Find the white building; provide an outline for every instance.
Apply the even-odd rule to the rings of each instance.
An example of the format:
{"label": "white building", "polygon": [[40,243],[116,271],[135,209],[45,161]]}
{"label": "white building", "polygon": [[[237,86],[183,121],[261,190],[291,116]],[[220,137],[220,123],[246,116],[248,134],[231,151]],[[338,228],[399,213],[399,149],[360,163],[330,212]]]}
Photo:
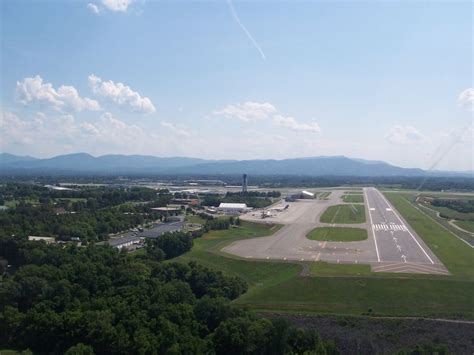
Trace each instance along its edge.
{"label": "white building", "polygon": [[315,194],[304,190],[301,193],[301,198],[307,198],[311,199],[315,197]]}
{"label": "white building", "polygon": [[28,240],[31,241],[43,241],[47,244],[51,244],[55,242],[55,238],[51,237],[32,236],[28,236]]}
{"label": "white building", "polygon": [[220,203],[218,210],[227,214],[235,214],[247,212],[249,210],[248,206],[244,203]]}

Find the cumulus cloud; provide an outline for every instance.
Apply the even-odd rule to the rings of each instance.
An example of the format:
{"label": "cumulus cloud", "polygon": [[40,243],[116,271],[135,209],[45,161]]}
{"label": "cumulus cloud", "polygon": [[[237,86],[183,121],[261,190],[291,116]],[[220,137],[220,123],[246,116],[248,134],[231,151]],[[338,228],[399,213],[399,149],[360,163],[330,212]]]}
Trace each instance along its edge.
{"label": "cumulus cloud", "polygon": [[266,103],[262,103],[247,101],[249,102],[234,104],[236,105],[228,105],[220,109],[213,111],[213,115],[220,116],[227,118],[240,120],[246,122],[262,120],[269,118],[273,114],[277,112],[276,108],[271,104],[267,102]]}
{"label": "cumulus cloud", "polygon": [[165,121],[161,121],[161,126],[166,128],[173,132],[176,135],[182,137],[190,137],[191,135],[191,133],[184,129],[177,127],[173,124],[169,122]]}
{"label": "cumulus cloud", "polygon": [[92,136],[96,139],[103,142],[110,143],[118,145],[123,144],[134,143],[137,139],[141,139],[144,137],[144,133],[142,129],[135,125],[130,125],[114,117],[110,112],[103,113],[97,122],[85,122],[80,125],[81,133]]}
{"label": "cumulus cloud", "polygon": [[110,80],[109,81],[105,81],[92,73],[88,78],[89,85],[94,93],[95,94],[104,97],[121,106],[125,106],[136,112],[145,113],[152,113],[156,111],[154,105],[148,97],[142,97],[138,92],[134,91],[129,87],[120,82],[116,83]]}
{"label": "cumulus cloud", "polygon": [[405,126],[400,125],[396,125],[391,128],[386,136],[388,141],[394,144],[407,144],[420,143],[424,142],[428,139],[414,127],[409,125]]}
{"label": "cumulus cloud", "polygon": [[474,88],[467,88],[459,95],[458,100],[459,105],[469,110],[474,110]]}
{"label": "cumulus cloud", "polygon": [[5,151],[28,154],[41,154],[54,155],[66,152],[73,152],[88,151],[96,149],[104,153],[117,152],[143,152],[151,139],[152,135],[136,125],[129,124],[115,117],[111,113],[106,112],[96,118],[86,121],[80,121],[70,114],[62,114],[46,115],[40,112],[33,116],[24,116],[6,111],[0,111],[0,126],[1,150]]}
{"label": "cumulus cloud", "polygon": [[319,133],[321,131],[317,122],[313,121],[308,123],[299,121],[293,117],[289,116],[284,116],[279,113],[275,106],[268,102],[262,103],[247,101],[249,102],[228,105],[220,109],[213,111],[214,115],[246,122],[252,122],[270,120],[274,125],[290,129],[296,131],[302,131],[315,133]]}
{"label": "cumulus cloud", "polygon": [[129,6],[135,1],[133,0],[102,0],[102,3],[108,10],[116,12],[125,12],[127,11]]}
{"label": "cumulus cloud", "polygon": [[275,125],[291,129],[297,131],[304,131],[318,133],[320,132],[320,128],[317,122],[306,123],[298,122],[295,118],[288,116],[274,115],[272,119]]}
{"label": "cumulus cloud", "polygon": [[44,83],[42,78],[38,74],[34,77],[30,77],[24,78],[22,82],[17,82],[16,90],[17,98],[22,104],[37,103],[45,104],[58,111],[68,111],[72,110],[77,111],[87,110],[96,111],[100,110],[100,106],[98,102],[89,98],[81,97],[76,89],[72,86],[61,85],[57,90],[52,85],[51,83]]}
{"label": "cumulus cloud", "polygon": [[99,8],[96,4],[90,3],[88,3],[87,6],[88,9],[95,14],[99,14],[100,12]]}

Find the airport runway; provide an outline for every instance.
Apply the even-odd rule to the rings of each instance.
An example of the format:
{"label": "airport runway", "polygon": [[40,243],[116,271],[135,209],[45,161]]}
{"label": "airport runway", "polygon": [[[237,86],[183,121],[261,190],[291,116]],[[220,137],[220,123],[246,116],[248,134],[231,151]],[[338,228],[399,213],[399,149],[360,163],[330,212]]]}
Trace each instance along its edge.
{"label": "airport runway", "polygon": [[[284,224],[273,236],[241,240],[224,247],[223,251],[243,258],[250,259],[293,261],[325,261],[333,263],[368,264],[372,266],[373,271],[386,272],[421,273],[447,274],[448,272],[436,257],[393,208],[385,198],[377,189],[367,188],[364,192],[367,222],[358,224],[327,224],[319,222],[320,215],[330,206],[338,204],[344,204],[341,199],[344,191],[333,191],[328,200],[301,200],[297,202],[290,202],[288,209],[278,213],[276,217],[262,220],[260,212],[243,215],[240,219],[264,223]],[[316,227],[333,226],[364,228],[368,230],[368,240],[353,242],[321,242],[310,240],[306,238],[307,233]]]}
{"label": "airport runway", "polygon": [[439,260],[429,248],[395,209],[381,192],[374,188],[365,188],[364,194],[368,211],[368,216],[375,245],[378,263],[383,264],[373,266],[376,271],[388,271],[392,269],[397,269],[416,268],[429,270],[433,269],[448,272]]}

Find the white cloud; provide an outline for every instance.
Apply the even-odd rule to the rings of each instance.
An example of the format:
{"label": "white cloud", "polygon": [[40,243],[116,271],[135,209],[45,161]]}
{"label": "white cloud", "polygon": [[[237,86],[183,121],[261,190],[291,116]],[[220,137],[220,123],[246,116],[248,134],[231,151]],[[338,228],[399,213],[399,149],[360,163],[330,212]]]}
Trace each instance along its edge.
{"label": "white cloud", "polygon": [[220,116],[227,118],[240,120],[246,122],[262,120],[267,119],[271,115],[277,112],[276,108],[272,104],[268,103],[262,103],[247,101],[249,102],[234,104],[236,105],[228,105],[220,109],[213,111],[213,115]]}
{"label": "white cloud", "polygon": [[128,8],[134,1],[135,0],[102,0],[102,3],[108,10],[116,12],[126,12]]}
{"label": "white cloud", "polygon": [[67,111],[71,110],[78,111],[87,110],[96,111],[100,110],[100,105],[96,100],[80,97],[77,90],[72,86],[61,85],[57,90],[49,83],[43,83],[43,79],[38,75],[33,77],[24,78],[22,82],[17,82],[16,91],[18,100],[25,105],[31,103],[41,103],[49,106],[58,111]]}
{"label": "white cloud", "polygon": [[113,116],[109,111],[100,116],[99,120],[93,123],[89,122],[85,122],[80,125],[80,128],[83,134],[94,136],[94,138],[102,142],[111,143],[117,145],[122,145],[134,144],[137,139],[142,139],[145,135],[142,129],[135,125],[129,125]]}
{"label": "white cloud", "polygon": [[459,95],[458,100],[459,105],[470,110],[474,110],[474,88],[467,88]]}
{"label": "white cloud", "polygon": [[97,5],[92,3],[88,3],[87,6],[88,9],[92,12],[99,15],[100,11]]}
{"label": "white cloud", "polygon": [[120,82],[116,83],[112,81],[104,81],[93,74],[88,77],[89,85],[94,93],[94,94],[105,97],[121,106],[129,106],[134,112],[148,113],[152,113],[156,111],[154,105],[148,97],[142,97],[138,92],[134,91],[129,87]]}
{"label": "white cloud", "polygon": [[272,120],[275,125],[291,129],[297,131],[304,131],[318,133],[320,132],[320,128],[317,122],[306,123],[298,122],[295,118],[288,116],[274,115]]}
{"label": "white cloud", "polygon": [[175,134],[178,136],[183,137],[190,137],[191,135],[191,133],[184,129],[177,127],[171,123],[166,121],[161,121],[161,126],[166,128],[170,130]]}
{"label": "white cloud", "polygon": [[394,144],[405,144],[422,143],[427,141],[427,138],[414,127],[409,125],[406,126],[396,125],[391,128],[385,138],[390,142]]}

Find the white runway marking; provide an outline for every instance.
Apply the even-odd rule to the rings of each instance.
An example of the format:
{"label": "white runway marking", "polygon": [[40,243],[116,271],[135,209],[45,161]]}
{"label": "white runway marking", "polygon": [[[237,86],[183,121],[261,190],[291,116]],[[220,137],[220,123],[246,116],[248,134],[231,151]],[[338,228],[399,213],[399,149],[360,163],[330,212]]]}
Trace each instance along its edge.
{"label": "white runway marking", "polygon": [[[411,232],[405,227],[407,232],[409,233],[412,238],[420,248],[432,264],[434,264],[434,262],[425,250]],[[377,190],[376,190],[381,196],[387,205],[390,205],[384,195]],[[403,223],[402,219],[401,218],[398,214],[398,213],[394,211],[395,216],[396,216],[401,223]]]}
{"label": "white runway marking", "polygon": [[379,230],[388,231],[407,231],[407,227],[405,225],[395,224],[388,224],[390,225],[384,224],[375,224],[372,226],[375,231],[381,231]]}

